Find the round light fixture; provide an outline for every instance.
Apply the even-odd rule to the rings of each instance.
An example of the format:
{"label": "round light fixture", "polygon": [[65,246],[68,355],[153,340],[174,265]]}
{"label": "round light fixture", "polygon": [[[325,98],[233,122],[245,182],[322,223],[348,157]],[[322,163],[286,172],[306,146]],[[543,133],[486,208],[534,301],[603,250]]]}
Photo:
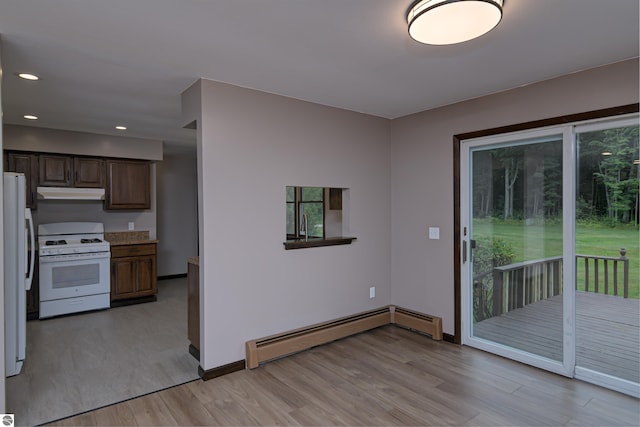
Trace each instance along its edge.
{"label": "round light fixture", "polygon": [[37,120],[38,118],[37,116],[33,115],[24,115],[23,117],[28,120]]}
{"label": "round light fixture", "polygon": [[410,37],[423,44],[439,45],[456,44],[476,38],[488,32],[498,25],[502,17],[503,0],[419,0],[411,5],[407,17]]}
{"label": "round light fixture", "polygon": [[22,78],[22,79],[34,81],[39,80],[39,77],[36,75],[28,73],[17,73],[18,77]]}
{"label": "round light fixture", "polygon": [[125,126],[119,125],[114,127],[116,128],[114,129],[121,130],[127,130],[127,127]]}

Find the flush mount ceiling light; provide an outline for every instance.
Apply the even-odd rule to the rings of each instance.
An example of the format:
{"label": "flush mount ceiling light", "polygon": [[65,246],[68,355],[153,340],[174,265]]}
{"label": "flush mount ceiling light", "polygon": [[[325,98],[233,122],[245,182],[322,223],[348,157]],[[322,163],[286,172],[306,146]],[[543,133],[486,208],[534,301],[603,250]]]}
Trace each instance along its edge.
{"label": "flush mount ceiling light", "polygon": [[39,77],[37,75],[29,73],[19,73],[18,76],[23,79],[28,80],[34,81],[39,80]]}
{"label": "flush mount ceiling light", "polygon": [[23,115],[24,119],[31,120],[37,120],[38,118],[37,116],[33,115]]}
{"label": "flush mount ceiling light", "polygon": [[455,44],[476,38],[488,32],[498,24],[502,17],[503,0],[419,0],[411,5],[407,17],[410,37],[423,44],[440,45]]}
{"label": "flush mount ceiling light", "polygon": [[114,129],[121,130],[127,130],[127,127],[126,126],[118,125],[114,127],[116,128]]}

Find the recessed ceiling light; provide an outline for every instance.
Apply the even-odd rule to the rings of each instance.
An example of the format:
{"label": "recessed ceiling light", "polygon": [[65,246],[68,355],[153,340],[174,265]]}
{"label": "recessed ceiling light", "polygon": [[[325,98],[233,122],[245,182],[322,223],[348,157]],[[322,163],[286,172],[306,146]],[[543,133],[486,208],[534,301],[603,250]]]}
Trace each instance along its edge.
{"label": "recessed ceiling light", "polygon": [[39,80],[39,77],[36,75],[28,73],[19,73],[18,76],[23,79],[35,81],[35,80]]}
{"label": "recessed ceiling light", "polygon": [[127,130],[127,128],[128,127],[119,125],[114,127],[116,128],[114,129],[121,130]]}
{"label": "recessed ceiling light", "polygon": [[613,154],[610,152],[602,152],[601,154],[604,156],[609,156]]}
{"label": "recessed ceiling light", "polygon": [[24,115],[23,117],[28,120],[37,120],[38,118],[37,116],[33,115]]}

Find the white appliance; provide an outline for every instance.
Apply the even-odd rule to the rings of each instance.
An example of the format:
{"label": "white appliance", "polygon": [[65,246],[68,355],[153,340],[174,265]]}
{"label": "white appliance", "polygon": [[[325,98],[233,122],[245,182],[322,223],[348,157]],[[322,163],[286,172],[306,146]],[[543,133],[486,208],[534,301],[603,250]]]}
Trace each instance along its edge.
{"label": "white appliance", "polygon": [[40,304],[39,315],[40,319],[66,314],[92,310],[110,308],[110,244],[104,240],[104,228],[102,223],[84,222],[61,223],[39,224],[38,229],[39,259],[39,282]]}
{"label": "white appliance", "polygon": [[37,187],[37,195],[38,199],[49,200],[96,200],[100,201],[105,199],[105,188],[86,188],[64,187]]}
{"label": "white appliance", "polygon": [[4,279],[5,325],[5,376],[12,376],[20,373],[26,353],[26,291],[30,289],[33,276],[35,255],[35,247],[32,218],[30,209],[26,208],[26,180],[24,174],[9,172],[3,175],[4,202],[3,206],[4,214]]}

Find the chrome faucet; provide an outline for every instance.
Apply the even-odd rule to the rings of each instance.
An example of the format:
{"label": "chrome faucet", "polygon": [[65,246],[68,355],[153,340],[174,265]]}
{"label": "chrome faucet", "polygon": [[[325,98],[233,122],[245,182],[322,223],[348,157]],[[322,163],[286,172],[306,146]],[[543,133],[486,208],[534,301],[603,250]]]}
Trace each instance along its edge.
{"label": "chrome faucet", "polygon": [[308,218],[306,213],[303,213],[301,220],[300,227],[300,233],[304,232],[305,240],[306,241],[308,241]]}

